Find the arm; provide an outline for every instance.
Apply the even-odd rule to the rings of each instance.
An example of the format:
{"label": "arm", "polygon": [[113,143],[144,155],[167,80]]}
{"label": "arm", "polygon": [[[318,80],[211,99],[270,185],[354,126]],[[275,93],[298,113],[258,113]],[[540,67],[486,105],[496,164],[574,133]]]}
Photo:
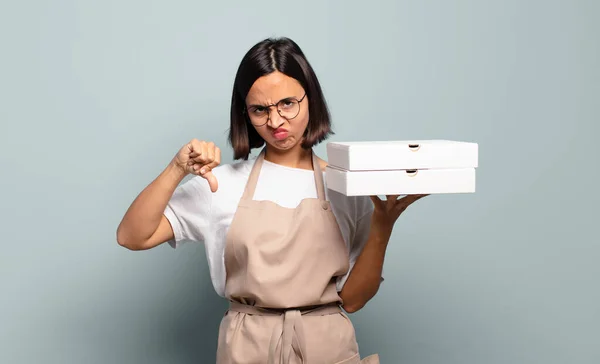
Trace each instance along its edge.
{"label": "arm", "polygon": [[159,176],[139,194],[130,206],[117,229],[117,240],[120,245],[131,250],[144,250],[149,249],[174,238],[174,231],[169,221],[164,214],[166,207],[178,186],[188,173],[199,175],[208,181],[212,192],[217,191],[218,183],[211,170],[220,164],[220,149],[211,142],[204,142],[195,139],[183,146],[171,162]]}
{"label": "arm", "polygon": [[400,215],[408,206],[426,195],[410,195],[399,199],[395,196],[387,196],[387,201],[382,201],[376,196],[371,196],[374,206],[373,214],[371,218],[369,235],[367,241],[339,295],[343,301],[343,309],[350,313],[356,312],[365,306],[368,301],[374,297],[380,287],[384,260],[387,247],[395,222]]}
{"label": "arm", "polygon": [[117,232],[117,240],[120,245],[131,250],[144,250],[152,248],[166,241],[173,239],[174,234],[170,224],[164,215],[164,211],[173,193],[186,174],[183,169],[171,163],[157,178],[140,193],[130,206],[118,227]]}
{"label": "arm", "polygon": [[361,309],[377,292],[380,286],[385,255],[389,239],[389,235],[380,234],[377,228],[372,228],[370,232],[369,237],[361,253],[358,257],[352,270],[340,294],[343,301],[343,309],[349,313],[353,313]]}

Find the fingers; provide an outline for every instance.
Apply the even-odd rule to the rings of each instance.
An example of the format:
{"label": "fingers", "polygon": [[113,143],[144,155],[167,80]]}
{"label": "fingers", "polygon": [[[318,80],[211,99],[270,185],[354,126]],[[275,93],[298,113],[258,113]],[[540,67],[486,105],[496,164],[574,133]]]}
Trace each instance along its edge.
{"label": "fingers", "polygon": [[203,165],[200,169],[200,174],[203,175],[211,171],[220,164],[221,158],[221,154],[220,149],[215,147],[216,148],[210,148],[206,151],[208,156],[206,159],[207,163]]}
{"label": "fingers", "polygon": [[212,142],[201,141],[194,139],[187,145],[188,157],[187,165],[189,172],[204,177],[208,181],[212,191],[215,192],[218,187],[217,178],[210,172],[221,163],[221,150]]}
{"label": "fingers", "polygon": [[418,194],[414,195],[408,195],[403,198],[408,204],[411,204],[428,195],[426,194]]}
{"label": "fingers", "polygon": [[218,153],[218,161],[220,164],[220,152],[219,148],[215,146],[214,142],[208,142],[200,141],[193,139],[188,145],[189,152],[188,156],[189,160],[188,162],[193,162],[193,164],[197,164],[206,165],[213,163],[216,159]]}
{"label": "fingers", "polygon": [[394,209],[395,209],[397,213],[401,213],[405,210],[412,204],[422,198],[429,195],[425,194],[419,194],[417,195],[408,195],[403,197],[396,201],[395,200],[395,204]]}
{"label": "fingers", "polygon": [[212,162],[208,164],[208,168],[211,170],[221,164],[221,152],[220,148],[216,147],[215,146],[212,159],[214,160]]}
{"label": "fingers", "polygon": [[413,203],[422,198],[429,195],[427,194],[416,194],[412,195],[406,195],[400,199],[399,196],[401,195],[386,195],[387,200],[383,201],[376,195],[370,196],[376,210],[384,214],[390,218],[394,221]]}
{"label": "fingers", "polygon": [[398,199],[398,195],[392,196],[388,196],[388,200],[390,198],[392,198],[396,201],[393,202],[400,203],[411,203],[420,199],[428,195],[426,194],[409,194],[411,195],[406,195],[401,198]]}
{"label": "fingers", "polygon": [[371,200],[375,203],[377,203],[381,202],[381,198],[380,200],[379,196],[375,195],[371,196],[370,195]]}
{"label": "fingers", "polygon": [[214,143],[210,142],[200,141],[195,139],[190,142],[190,151],[189,158],[198,163],[205,164],[211,162],[208,160],[209,156],[209,149],[215,149]]}
{"label": "fingers", "polygon": [[382,200],[376,195],[372,196],[370,196],[371,199],[375,208],[379,209],[384,208],[384,204]]}
{"label": "fingers", "polygon": [[397,203],[399,195],[386,195],[387,201],[387,205],[388,207],[392,207]]}
{"label": "fingers", "polygon": [[201,146],[200,158],[203,163],[207,163],[209,160],[207,151],[209,147],[207,142],[201,142],[200,146]]}
{"label": "fingers", "polygon": [[218,189],[218,182],[216,177],[211,171],[207,172],[203,175],[201,176],[204,178],[208,181],[209,185],[210,188],[213,193],[217,191]]}
{"label": "fingers", "polygon": [[206,159],[209,161],[214,161],[215,157],[215,151],[216,147],[215,147],[214,143],[210,142],[206,144]]}

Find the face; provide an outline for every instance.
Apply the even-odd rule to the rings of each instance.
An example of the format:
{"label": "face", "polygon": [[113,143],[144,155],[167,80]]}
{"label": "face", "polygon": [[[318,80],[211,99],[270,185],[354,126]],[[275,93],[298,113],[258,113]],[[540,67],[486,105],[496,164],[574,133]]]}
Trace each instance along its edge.
{"label": "face", "polygon": [[[276,71],[256,80],[252,86],[246,98],[246,105],[252,125],[268,145],[279,150],[288,150],[300,145],[309,120],[308,103],[308,98],[305,91],[298,81],[282,73]],[[293,99],[301,100],[296,107]],[[274,105],[279,103],[280,114],[277,106],[268,107],[268,105]],[[295,110],[299,111],[294,118]],[[287,115],[293,118],[283,117]]]}

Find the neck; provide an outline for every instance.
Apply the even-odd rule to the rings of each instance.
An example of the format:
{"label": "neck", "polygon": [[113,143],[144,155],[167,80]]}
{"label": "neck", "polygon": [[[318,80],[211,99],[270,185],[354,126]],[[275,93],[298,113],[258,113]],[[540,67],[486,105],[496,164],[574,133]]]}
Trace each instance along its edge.
{"label": "neck", "polygon": [[303,149],[300,144],[289,150],[279,150],[268,145],[266,146],[265,159],[270,162],[288,167],[312,170],[313,169],[312,162],[312,153],[311,149]]}

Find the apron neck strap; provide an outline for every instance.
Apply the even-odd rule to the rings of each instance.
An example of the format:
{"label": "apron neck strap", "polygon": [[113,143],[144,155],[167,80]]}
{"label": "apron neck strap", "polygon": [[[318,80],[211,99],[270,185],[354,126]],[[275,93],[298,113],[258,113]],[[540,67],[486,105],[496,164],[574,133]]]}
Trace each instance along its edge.
{"label": "apron neck strap", "polygon": [[311,150],[312,156],[312,161],[317,191],[317,193],[319,200],[324,201],[326,200],[325,195],[325,190],[324,186],[323,175],[320,165],[320,163],[315,153]]}
{"label": "apron neck strap", "polygon": [[[244,191],[242,198],[244,200],[251,200],[253,199],[260,171],[262,167],[266,150],[264,147],[261,152],[257,158],[253,166]],[[313,151],[311,149],[313,170],[314,174],[318,197],[320,201],[325,201],[325,192],[323,179],[323,175],[318,159]]]}

